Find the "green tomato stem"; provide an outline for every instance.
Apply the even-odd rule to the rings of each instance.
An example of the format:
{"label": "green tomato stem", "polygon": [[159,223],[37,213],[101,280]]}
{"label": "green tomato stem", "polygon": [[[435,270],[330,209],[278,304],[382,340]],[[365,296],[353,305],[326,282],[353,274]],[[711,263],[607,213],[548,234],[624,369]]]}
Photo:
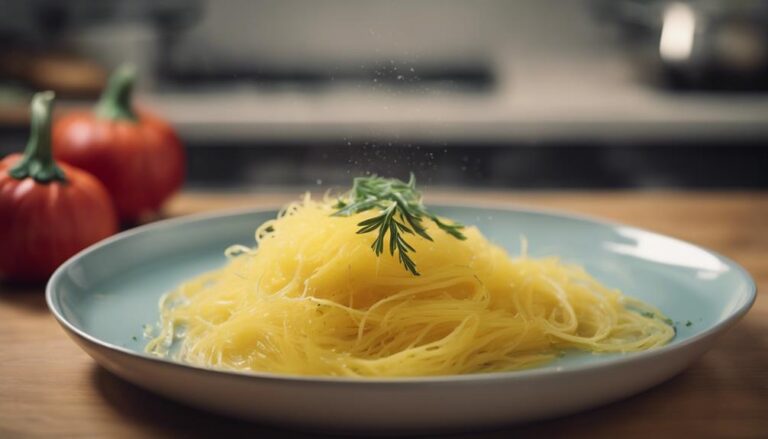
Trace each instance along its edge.
{"label": "green tomato stem", "polygon": [[110,77],[98,103],[95,108],[95,112],[97,116],[105,119],[116,120],[124,120],[135,121],[138,119],[132,105],[132,93],[136,78],[136,73],[134,68],[130,65],[122,65],[116,69]]}
{"label": "green tomato stem", "polygon": [[36,93],[33,97],[31,105],[31,121],[30,136],[23,157],[15,166],[10,169],[9,173],[13,178],[22,179],[29,177],[40,183],[48,183],[54,181],[66,182],[66,176],[53,159],[51,140],[51,127],[53,100],[55,96],[52,91]]}

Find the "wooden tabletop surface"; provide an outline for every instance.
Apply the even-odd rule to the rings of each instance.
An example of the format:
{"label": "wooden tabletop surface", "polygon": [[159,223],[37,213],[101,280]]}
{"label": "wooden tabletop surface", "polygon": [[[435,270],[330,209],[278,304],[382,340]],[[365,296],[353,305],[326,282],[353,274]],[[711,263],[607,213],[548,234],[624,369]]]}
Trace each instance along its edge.
{"label": "wooden tabletop surface", "polygon": [[[746,317],[717,341],[716,347],[675,378],[641,394],[601,408],[562,418],[511,427],[507,430],[458,437],[500,438],[513,436],[556,437],[768,437],[768,300],[765,296],[768,285],[768,192],[695,193],[677,192],[482,192],[456,194],[438,193],[431,200],[485,200],[509,204],[554,208],[607,218],[681,238],[721,252],[745,266],[764,292]],[[202,437],[211,436],[304,438],[313,435],[271,429],[187,408],[143,391],[101,369],[64,334],[45,307],[42,287],[15,287],[0,284],[0,438],[29,437]],[[273,205],[289,199],[291,195],[184,193],[171,202],[167,210],[169,216],[247,205]]]}

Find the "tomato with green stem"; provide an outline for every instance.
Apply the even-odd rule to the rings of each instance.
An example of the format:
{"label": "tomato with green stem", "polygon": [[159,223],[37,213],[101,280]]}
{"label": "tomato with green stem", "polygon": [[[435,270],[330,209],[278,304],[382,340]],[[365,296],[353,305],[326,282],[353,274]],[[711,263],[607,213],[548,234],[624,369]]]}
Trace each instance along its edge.
{"label": "tomato with green stem", "polygon": [[147,112],[135,109],[132,103],[132,92],[135,81],[135,72],[130,66],[122,66],[113,73],[94,111],[71,112],[59,119],[54,126],[54,154],[57,159],[88,171],[97,177],[107,188],[114,202],[121,220],[125,222],[134,222],[149,214],[157,212],[165,201],[181,187],[185,172],[185,156],[181,142],[172,127],[164,120]]}
{"label": "tomato with green stem", "polygon": [[117,232],[118,228],[116,213],[106,189],[95,177],[84,171],[64,164],[57,163],[53,158],[51,144],[51,114],[54,95],[51,91],[35,94],[31,107],[31,134],[24,154],[13,154],[0,161],[0,240],[2,247],[0,254],[0,278],[16,281],[38,281],[46,279],[60,264],[80,250]]}

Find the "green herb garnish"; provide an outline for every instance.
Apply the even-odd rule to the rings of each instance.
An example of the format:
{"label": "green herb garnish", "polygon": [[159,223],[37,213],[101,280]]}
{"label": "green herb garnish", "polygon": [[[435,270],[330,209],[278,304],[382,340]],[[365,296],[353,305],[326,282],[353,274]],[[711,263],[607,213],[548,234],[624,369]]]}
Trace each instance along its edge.
{"label": "green herb garnish", "polygon": [[425,218],[431,220],[443,231],[460,240],[467,239],[460,231],[464,226],[457,223],[447,224],[428,211],[422,202],[422,195],[415,187],[415,178],[412,173],[408,183],[395,179],[388,179],[375,176],[354,178],[352,191],[340,198],[335,206],[338,210],[332,215],[337,216],[346,216],[374,209],[381,210],[380,214],[359,223],[358,235],[376,231],[377,235],[371,246],[377,256],[381,255],[384,251],[387,235],[389,235],[389,251],[392,256],[397,249],[400,263],[415,276],[419,276],[416,266],[408,253],[416,250],[405,241],[404,234],[418,235],[425,239],[432,241],[422,222]]}
{"label": "green herb garnish", "polygon": [[640,314],[642,316],[648,318],[661,320],[662,321],[669,325],[674,325],[674,322],[670,319],[666,317],[660,316],[653,312],[647,311],[641,311]]}

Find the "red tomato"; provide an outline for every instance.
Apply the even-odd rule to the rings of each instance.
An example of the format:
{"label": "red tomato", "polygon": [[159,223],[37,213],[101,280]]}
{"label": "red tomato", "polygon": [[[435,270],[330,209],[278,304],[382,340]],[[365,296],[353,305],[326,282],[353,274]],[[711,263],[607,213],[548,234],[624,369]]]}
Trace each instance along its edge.
{"label": "red tomato", "polygon": [[0,161],[0,241],[3,247],[0,253],[0,277],[18,281],[37,281],[46,279],[60,264],[80,250],[118,231],[117,217],[107,191],[97,179],[86,172],[66,165],[58,165],[52,158],[50,140],[50,115],[53,97],[52,91],[35,94],[32,105],[32,134],[24,155],[13,154]]}
{"label": "red tomato", "polygon": [[146,214],[156,212],[166,200],[180,188],[185,175],[185,156],[181,142],[171,126],[161,119],[146,112],[133,110],[131,103],[131,94],[134,78],[133,70],[123,66],[115,72],[94,112],[75,112],[64,116],[55,123],[53,134],[54,154],[57,159],[92,173],[104,184],[111,195],[121,220],[131,222]]}

